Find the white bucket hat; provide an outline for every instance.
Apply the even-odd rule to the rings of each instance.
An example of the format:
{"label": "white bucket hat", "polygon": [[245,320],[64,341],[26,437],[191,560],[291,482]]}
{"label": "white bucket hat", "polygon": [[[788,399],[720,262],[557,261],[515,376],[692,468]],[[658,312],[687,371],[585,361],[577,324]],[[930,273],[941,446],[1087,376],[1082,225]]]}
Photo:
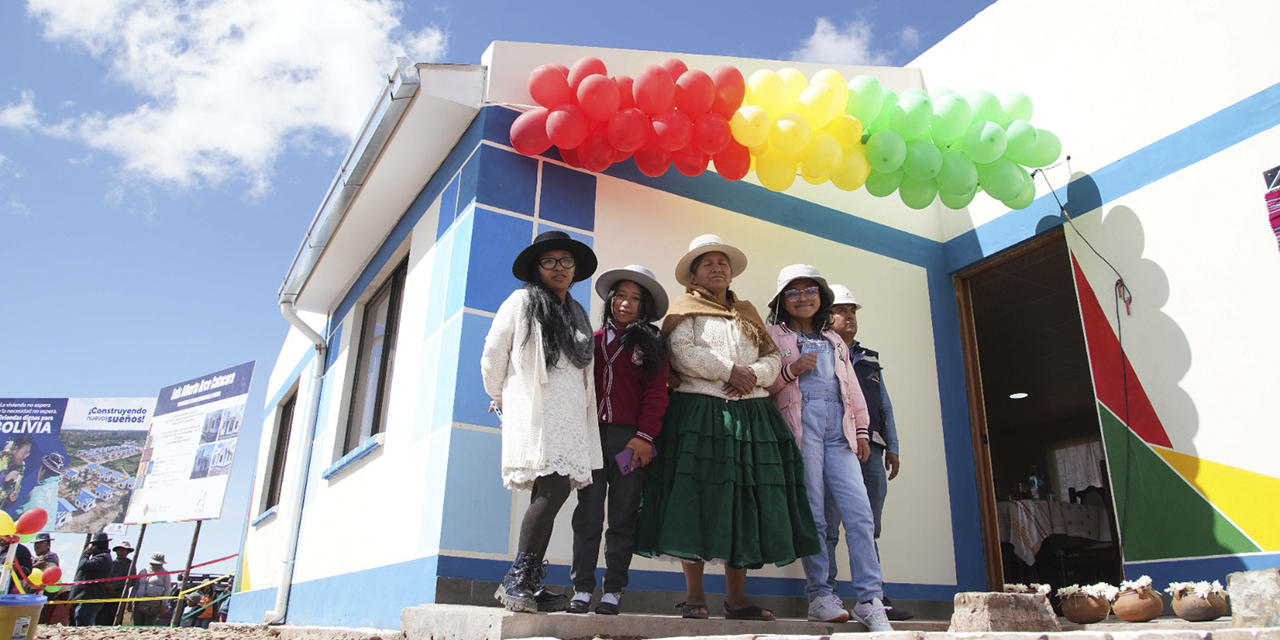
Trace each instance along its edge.
{"label": "white bucket hat", "polygon": [[725,244],[719,236],[712,234],[706,234],[697,237],[691,241],[688,251],[677,263],[675,271],[675,279],[682,285],[689,286],[692,274],[691,269],[694,260],[705,253],[716,251],[723,253],[728,257],[731,268],[731,277],[736,277],[744,271],[747,265],[746,255],[739,249],[731,245]]}
{"label": "white bucket hat", "polygon": [[835,284],[829,286],[834,295],[832,306],[841,305],[853,305],[856,311],[863,306],[856,302],[854,297],[849,289],[843,285]]}
{"label": "white bucket hat", "polygon": [[641,265],[634,264],[623,267],[608,270],[597,276],[595,286],[597,294],[608,304],[607,297],[610,291],[617,282],[627,280],[634,282],[645,289],[652,296],[656,309],[650,311],[648,315],[655,319],[660,318],[666,314],[669,302],[667,294],[651,270]]}
{"label": "white bucket hat", "polygon": [[769,308],[775,309],[783,292],[792,281],[804,278],[812,279],[816,282],[827,299],[832,299],[834,295],[832,289],[814,266],[803,264],[793,264],[785,267],[779,272],[775,294],[768,303]]}

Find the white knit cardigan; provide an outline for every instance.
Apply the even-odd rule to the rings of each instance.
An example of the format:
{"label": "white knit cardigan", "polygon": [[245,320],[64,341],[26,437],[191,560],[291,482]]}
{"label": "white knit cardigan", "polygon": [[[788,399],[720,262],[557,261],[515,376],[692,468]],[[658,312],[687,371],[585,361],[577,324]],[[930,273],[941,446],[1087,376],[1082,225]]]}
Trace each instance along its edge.
{"label": "white knit cardigan", "polygon": [[[486,339],[481,360],[481,369],[485,390],[502,411],[502,475],[504,484],[510,488],[527,488],[537,476],[558,473],[569,475],[576,489],[590,483],[590,470],[602,468],[603,462],[596,414],[593,367],[577,370],[562,356],[560,365],[569,375],[548,376],[541,331],[531,331],[525,319],[528,295],[524,289],[517,289],[499,308]],[[585,386],[587,402],[579,406],[569,406],[559,399],[579,395],[581,391],[560,387],[568,384]],[[547,429],[564,430],[550,435]]]}

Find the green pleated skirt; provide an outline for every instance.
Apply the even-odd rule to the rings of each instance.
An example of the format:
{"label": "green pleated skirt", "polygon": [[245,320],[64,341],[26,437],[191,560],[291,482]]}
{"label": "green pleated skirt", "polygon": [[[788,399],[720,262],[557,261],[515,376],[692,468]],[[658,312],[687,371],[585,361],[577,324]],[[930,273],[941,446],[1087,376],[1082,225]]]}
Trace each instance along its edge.
{"label": "green pleated skirt", "polygon": [[820,551],[820,543],[806,493],[802,456],[784,419],[767,398],[730,401],[710,396],[675,392],[671,396],[660,435],[655,440],[656,453],[647,471],[637,529],[636,553],[648,557],[671,557],[687,560],[722,560],[731,568],[755,569],[767,564],[784,565]]}

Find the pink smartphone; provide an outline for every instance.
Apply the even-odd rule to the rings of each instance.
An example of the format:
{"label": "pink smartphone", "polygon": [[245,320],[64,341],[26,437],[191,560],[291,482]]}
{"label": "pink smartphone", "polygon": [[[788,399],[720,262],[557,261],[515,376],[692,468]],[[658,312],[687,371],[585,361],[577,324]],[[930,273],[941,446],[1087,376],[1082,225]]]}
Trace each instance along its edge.
{"label": "pink smartphone", "polygon": [[630,448],[624,448],[615,458],[618,466],[622,474],[626,475],[633,471],[632,462],[633,464],[634,450]]}

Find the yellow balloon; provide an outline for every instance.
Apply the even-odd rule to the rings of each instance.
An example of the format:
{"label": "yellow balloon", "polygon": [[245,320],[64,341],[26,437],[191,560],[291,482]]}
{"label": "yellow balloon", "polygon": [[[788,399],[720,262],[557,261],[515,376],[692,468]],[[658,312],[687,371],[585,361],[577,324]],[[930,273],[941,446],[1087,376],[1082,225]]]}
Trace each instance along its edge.
{"label": "yellow balloon", "polygon": [[771,148],[767,140],[765,142],[757,146],[749,147],[749,152],[753,158],[761,156]]}
{"label": "yellow balloon", "polygon": [[770,70],[761,69],[752,74],[747,82],[747,93],[745,103],[762,107],[771,117],[785,113],[788,109],[786,98],[786,85],[781,76]]}
{"label": "yellow balloon", "polygon": [[762,185],[767,188],[774,191],[782,191],[788,188],[794,183],[797,173],[797,167],[795,162],[789,154],[781,152],[776,149],[771,149],[756,159],[756,175]]}
{"label": "yellow balloon", "polygon": [[844,154],[844,161],[836,171],[830,175],[830,179],[833,184],[844,191],[853,191],[862,187],[866,180],[871,170],[866,160],[864,147],[858,145]]}
{"label": "yellow balloon", "polygon": [[0,511],[0,536],[13,536],[16,532],[16,525],[10,516],[5,511]]}
{"label": "yellow balloon", "polygon": [[[842,112],[838,107],[837,97],[839,93],[833,88],[824,84],[814,84],[805,89],[797,100],[797,113],[805,117],[813,128],[818,129],[826,126],[834,117]],[[847,91],[845,92],[847,100]]]}
{"label": "yellow balloon", "polygon": [[43,582],[43,571],[37,568],[32,570],[28,576],[28,581],[32,584],[38,586],[42,586]]}
{"label": "yellow balloon", "polygon": [[837,95],[838,113],[844,113],[847,106],[849,88],[848,90],[847,82],[843,75],[832,69],[823,69],[815,74],[811,80],[811,85],[824,84],[828,85],[837,90]]}
{"label": "yellow balloon", "polygon": [[801,116],[793,113],[788,113],[777,118],[770,129],[769,140],[773,147],[787,154],[796,153],[804,149],[812,139],[812,130],[807,120]]}
{"label": "yellow balloon", "polygon": [[778,71],[777,73],[784,82],[785,86],[786,109],[790,111],[802,92],[808,87],[809,83],[807,79],[802,72],[794,68],[785,68]]}
{"label": "yellow balloon", "polygon": [[822,130],[831,135],[840,143],[842,150],[846,151],[861,143],[863,128],[861,121],[853,116],[842,114],[836,117]]}
{"label": "yellow balloon", "polygon": [[818,132],[812,136],[812,140],[802,153],[801,160],[802,171],[815,176],[828,176],[842,166],[844,153],[839,142],[832,135],[822,132]]}
{"label": "yellow balloon", "polygon": [[753,147],[765,142],[768,138],[771,122],[770,118],[764,109],[757,105],[743,105],[734,114],[730,121],[731,134],[736,141],[744,146]]}
{"label": "yellow balloon", "polygon": [[814,185],[821,185],[829,180],[828,176],[816,176],[805,171],[802,166],[800,173],[801,177],[807,182]]}

